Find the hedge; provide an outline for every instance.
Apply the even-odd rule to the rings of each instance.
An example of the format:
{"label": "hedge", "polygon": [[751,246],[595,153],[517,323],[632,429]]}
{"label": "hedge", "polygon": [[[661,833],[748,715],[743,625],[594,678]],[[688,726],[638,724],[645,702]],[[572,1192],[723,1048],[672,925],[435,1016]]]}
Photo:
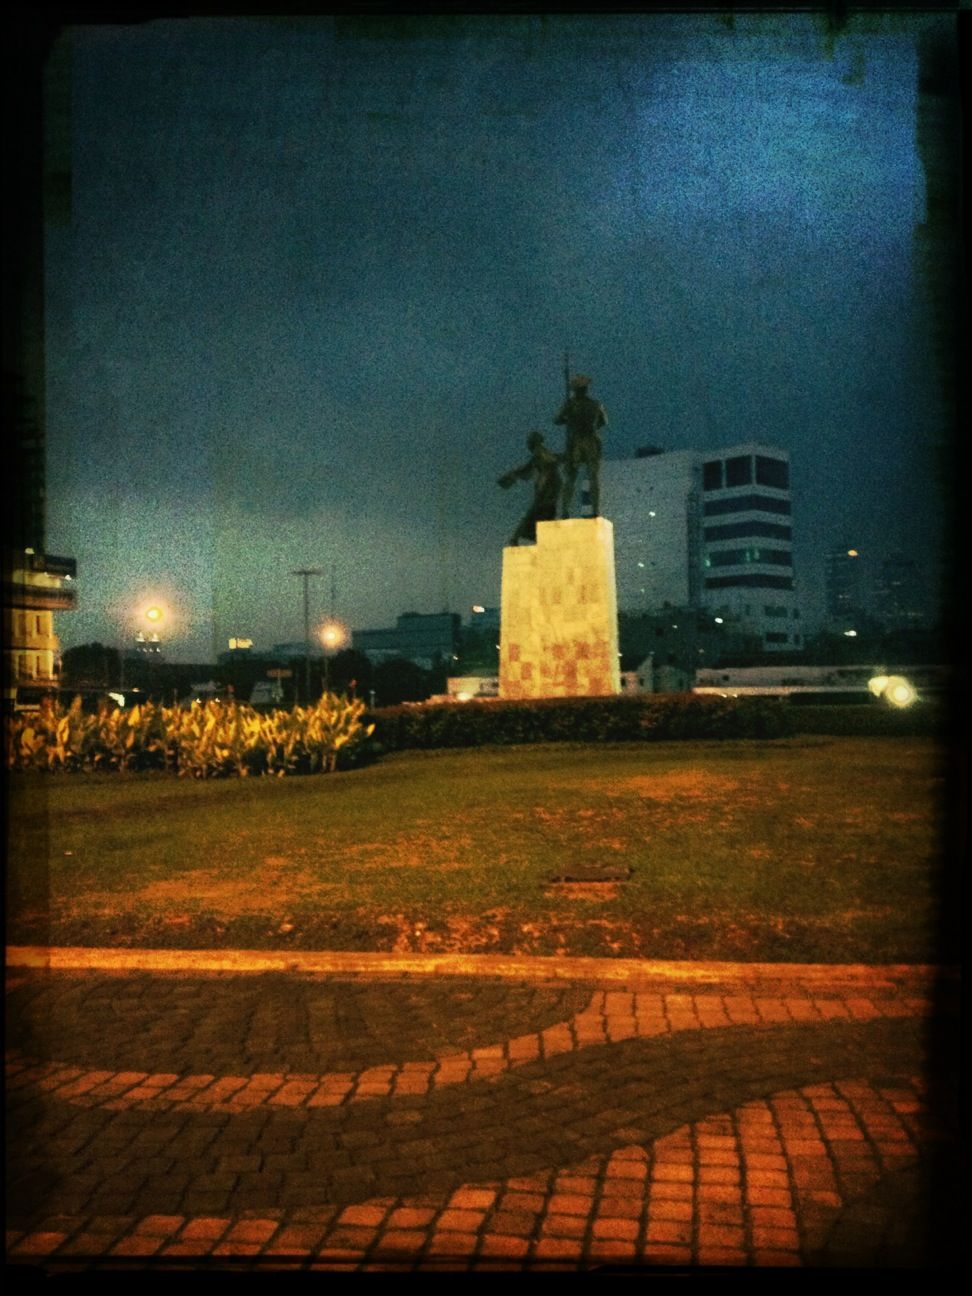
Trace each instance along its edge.
{"label": "hedge", "polygon": [[401,705],[372,712],[375,741],[388,750],[570,741],[585,742],[632,742],[650,740],[753,738],[777,738],[791,733],[787,705],[775,699],[729,699],[705,695],[681,694],[658,696],[550,699],[524,701],[488,700],[415,706]]}

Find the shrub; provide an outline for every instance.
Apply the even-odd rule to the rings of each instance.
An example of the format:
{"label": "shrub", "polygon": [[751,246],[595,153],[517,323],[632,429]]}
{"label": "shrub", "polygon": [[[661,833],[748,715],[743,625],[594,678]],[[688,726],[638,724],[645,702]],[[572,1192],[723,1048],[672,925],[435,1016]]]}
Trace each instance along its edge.
{"label": "shrub", "polygon": [[659,696],[552,699],[521,701],[475,701],[385,708],[374,713],[376,741],[390,750],[549,742],[554,741],[609,742],[704,738],[775,738],[790,732],[786,706],[775,699],[732,699],[688,694]]}
{"label": "shrub", "polygon": [[363,723],[364,703],[327,693],[313,707],[265,713],[234,702],[212,701],[202,705],[167,708],[150,702],[124,711],[105,704],[93,715],[85,714],[79,697],[67,707],[48,701],[38,713],[6,718],[6,755],[8,768],[54,771],[152,769],[172,769],[180,775],[201,778],[217,776],[329,771],[357,760],[374,726]]}

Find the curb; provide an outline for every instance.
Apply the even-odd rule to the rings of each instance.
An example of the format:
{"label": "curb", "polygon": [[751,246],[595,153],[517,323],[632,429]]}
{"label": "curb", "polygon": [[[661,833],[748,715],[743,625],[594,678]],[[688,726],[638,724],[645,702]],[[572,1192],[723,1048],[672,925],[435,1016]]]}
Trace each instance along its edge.
{"label": "curb", "polygon": [[400,954],[335,951],[114,949],[110,948],[13,946],[6,949],[7,968],[195,973],[252,973],[281,972],[318,975],[429,976],[473,976],[504,979],[676,983],[694,985],[750,985],[775,983],[878,988],[930,988],[941,979],[952,980],[954,971],[931,965],[891,965],[706,962],[471,954]]}

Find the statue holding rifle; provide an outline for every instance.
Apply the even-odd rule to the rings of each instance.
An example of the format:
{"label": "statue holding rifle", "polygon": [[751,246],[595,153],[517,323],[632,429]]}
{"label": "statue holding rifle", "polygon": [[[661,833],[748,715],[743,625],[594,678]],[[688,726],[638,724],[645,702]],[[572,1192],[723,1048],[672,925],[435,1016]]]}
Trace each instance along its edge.
{"label": "statue holding rifle", "polygon": [[589,395],[590,378],[584,374],[567,379],[567,398],[554,418],[554,424],[566,426],[566,449],[563,457],[566,469],[566,478],[563,489],[562,515],[569,518],[576,479],[582,467],[588,480],[593,516],[599,516],[599,470],[602,452],[600,429],[608,424],[603,406]]}

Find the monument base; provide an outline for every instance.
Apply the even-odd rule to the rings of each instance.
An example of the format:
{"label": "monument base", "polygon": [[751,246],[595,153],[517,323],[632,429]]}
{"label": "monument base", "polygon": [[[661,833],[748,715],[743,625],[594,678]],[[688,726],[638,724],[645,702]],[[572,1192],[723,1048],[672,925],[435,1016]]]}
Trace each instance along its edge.
{"label": "monument base", "polygon": [[613,526],[608,519],[597,517],[537,523],[537,544],[503,549],[499,697],[509,699],[612,695],[620,692]]}

